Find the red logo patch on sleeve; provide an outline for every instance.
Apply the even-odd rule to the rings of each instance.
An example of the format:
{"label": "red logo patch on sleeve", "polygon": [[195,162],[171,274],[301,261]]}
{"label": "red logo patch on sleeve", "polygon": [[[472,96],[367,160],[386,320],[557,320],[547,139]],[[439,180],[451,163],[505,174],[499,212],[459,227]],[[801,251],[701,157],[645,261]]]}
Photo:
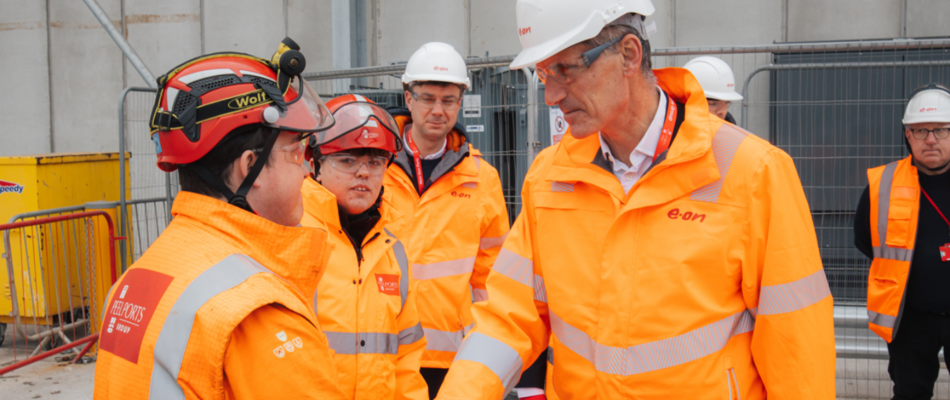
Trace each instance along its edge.
{"label": "red logo patch on sleeve", "polygon": [[99,341],[101,349],[112,353],[133,363],[137,363],[142,342],[157,305],[161,299],[172,281],[173,277],[153,271],[142,269],[133,269],[128,271],[120,282],[114,288],[117,292],[106,306],[104,321]]}
{"label": "red logo patch on sleeve", "polygon": [[399,276],[394,274],[375,274],[378,286],[379,292],[384,294],[391,295],[400,295],[399,280]]}

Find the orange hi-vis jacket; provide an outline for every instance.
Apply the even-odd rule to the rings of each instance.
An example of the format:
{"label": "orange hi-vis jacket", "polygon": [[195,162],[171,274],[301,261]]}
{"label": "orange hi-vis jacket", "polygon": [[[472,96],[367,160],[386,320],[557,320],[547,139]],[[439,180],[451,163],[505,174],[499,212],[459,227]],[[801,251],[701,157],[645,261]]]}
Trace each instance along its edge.
{"label": "orange hi-vis jacket", "polygon": [[335,354],[340,386],[350,399],[428,399],[428,388],[419,371],[421,358],[426,343],[416,309],[416,292],[410,285],[408,260],[404,246],[389,230],[406,218],[389,203],[386,193],[380,208],[381,218],[363,240],[361,251],[364,260],[358,262],[356,249],[342,228],[336,197],[324,187],[311,179],[307,179],[302,189],[305,213],[301,225],[323,228],[328,231],[332,250],[327,269],[317,287],[315,309],[321,325]]}
{"label": "orange hi-vis jacket", "polygon": [[346,399],[338,385],[335,365],[327,340],[310,305],[311,297],[324,270],[329,251],[326,232],[321,229],[282,226],[210,197],[183,191],[178,194],[172,209],[174,219],[147,251],[119,278],[107,300],[95,376],[95,399],[267,399],[279,392],[281,397],[308,399]]}
{"label": "orange hi-vis jacket", "polygon": [[670,146],[627,194],[604,161],[597,134],[579,140],[567,134],[560,144],[541,152],[528,172],[522,192],[523,207],[487,280],[488,301],[475,304],[476,329],[464,342],[442,386],[439,399],[498,399],[518,381],[519,374],[552,342],[553,385],[559,399],[835,399],[835,355],[832,298],[821,263],[813,223],[800,181],[790,156],[770,144],[710,114],[700,85],[686,69],[670,68],[655,71],[660,87],[678,104],[683,117]]}
{"label": "orange hi-vis jacket", "polygon": [[869,317],[869,328],[889,343],[896,335],[903,309],[904,300],[916,238],[919,211],[920,189],[917,170],[910,157],[868,170],[870,205],[870,220],[873,249],[873,259],[868,277],[867,309]]}
{"label": "orange hi-vis jacket", "polygon": [[[406,245],[412,265],[412,279],[418,283],[419,297],[417,306],[427,343],[421,366],[427,368],[449,368],[464,336],[474,327],[470,309],[473,301],[485,299],[485,281],[509,229],[508,215],[499,177],[495,168],[481,158],[481,154],[469,144],[464,134],[456,128],[448,136],[447,151],[433,173],[421,197],[415,181],[406,171],[412,171],[412,158],[405,152],[399,153],[395,162],[388,168],[384,181],[385,191],[391,195],[394,205],[409,216],[406,234],[399,234]],[[393,112],[401,133],[412,120],[405,113]]]}

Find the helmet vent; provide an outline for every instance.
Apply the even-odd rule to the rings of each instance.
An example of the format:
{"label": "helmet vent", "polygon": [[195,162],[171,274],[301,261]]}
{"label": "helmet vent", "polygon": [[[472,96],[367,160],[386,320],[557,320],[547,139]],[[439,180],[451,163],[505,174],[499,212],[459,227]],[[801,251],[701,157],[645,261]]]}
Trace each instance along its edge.
{"label": "helmet vent", "polygon": [[199,89],[206,92],[230,85],[242,83],[236,75],[219,75],[202,79],[188,85],[193,89]]}
{"label": "helmet vent", "polygon": [[176,115],[180,115],[186,108],[190,104],[196,99],[196,96],[192,95],[187,92],[181,91],[176,98],[176,102],[173,107],[172,113]]}
{"label": "helmet vent", "polygon": [[266,85],[266,86],[270,86],[277,87],[276,82],[272,80],[254,76],[245,75],[245,80],[248,80],[262,87]]}

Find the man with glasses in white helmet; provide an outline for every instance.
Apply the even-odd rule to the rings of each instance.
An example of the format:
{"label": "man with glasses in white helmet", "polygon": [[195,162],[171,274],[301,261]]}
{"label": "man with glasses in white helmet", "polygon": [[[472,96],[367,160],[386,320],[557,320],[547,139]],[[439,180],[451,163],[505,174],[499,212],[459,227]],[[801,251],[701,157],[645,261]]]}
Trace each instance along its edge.
{"label": "man with glasses in white helmet", "polygon": [[559,399],[833,399],[835,395],[835,361],[833,303],[822,266],[809,208],[791,158],[778,148],[710,114],[702,89],[691,73],[678,67],[651,71],[648,23],[644,19],[655,11],[649,0],[519,0],[516,6],[518,29],[524,49],[510,66],[519,69],[533,64],[545,85],[545,103],[559,106],[570,125],[569,136],[539,154],[526,176],[522,192],[523,207],[487,279],[488,300],[472,307],[477,326],[459,350],[438,398],[442,399],[499,399],[513,386],[522,370],[551,345],[552,385]]}
{"label": "man with glasses in white helmet", "polygon": [[407,232],[397,232],[406,245],[413,283],[418,285],[417,309],[426,339],[426,347],[421,360],[421,372],[429,388],[430,398],[435,396],[464,337],[474,327],[471,312],[472,302],[486,299],[484,284],[509,228],[508,214],[497,170],[484,160],[457,121],[463,93],[470,85],[465,62],[451,45],[433,42],[424,45],[411,56],[402,79],[407,109],[393,108],[388,110],[395,119],[404,147],[387,171],[383,183],[396,208],[411,216]]}
{"label": "man with glasses in white helmet", "polygon": [[893,382],[894,399],[931,399],[940,367],[938,354],[950,344],[950,297],[947,292],[950,276],[950,162],[950,90],[942,85],[932,83],[917,89],[909,102],[903,117],[903,136],[910,155],[903,159],[868,170],[868,187],[864,190],[856,211],[854,226],[856,247],[872,260],[868,279],[867,305],[870,329],[888,342],[889,362],[888,371]]}
{"label": "man with glasses in white helmet", "polygon": [[736,92],[734,73],[726,62],[718,58],[710,56],[701,56],[691,60],[683,67],[691,72],[702,87],[709,106],[710,113],[734,125],[737,123],[729,111],[729,107],[733,101],[739,101],[743,99],[742,95]]}

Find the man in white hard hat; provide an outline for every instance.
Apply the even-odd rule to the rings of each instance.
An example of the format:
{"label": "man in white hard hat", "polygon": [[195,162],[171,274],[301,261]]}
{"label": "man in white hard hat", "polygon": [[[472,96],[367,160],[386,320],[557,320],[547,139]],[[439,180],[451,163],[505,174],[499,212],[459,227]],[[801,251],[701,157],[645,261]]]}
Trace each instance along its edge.
{"label": "man in white hard hat", "polygon": [[945,86],[932,83],[917,89],[909,102],[902,121],[904,128],[903,136],[910,153],[907,158],[868,170],[869,186],[864,190],[856,211],[854,230],[856,247],[872,260],[868,279],[867,306],[870,329],[888,342],[889,362],[888,371],[893,382],[894,399],[931,399],[940,366],[938,356],[941,349],[950,346],[950,297],[946,294],[950,279],[950,156],[950,91]]}
{"label": "man in white hard hat", "polygon": [[718,58],[710,56],[701,56],[691,60],[683,67],[691,72],[702,87],[709,106],[709,112],[734,125],[736,122],[729,110],[732,101],[739,101],[744,98],[736,91],[734,74],[729,65],[724,61]]}
{"label": "man in white hard hat", "polygon": [[430,397],[434,398],[464,337],[474,327],[471,312],[472,302],[486,299],[484,283],[509,229],[508,214],[498,173],[473,146],[457,120],[463,93],[470,85],[466,64],[452,46],[444,43],[432,42],[424,45],[411,56],[402,79],[407,109],[392,108],[388,110],[394,117],[405,145],[384,177],[385,195],[390,196],[396,208],[412,215],[405,232],[395,232],[404,240],[412,267],[411,276],[414,284],[418,284],[418,315],[428,343],[421,359],[421,372],[429,387]]}
{"label": "man in white hard hat", "polygon": [[488,301],[473,306],[477,327],[463,342],[438,397],[442,399],[499,399],[518,379],[519,373],[550,345],[554,389],[559,399],[833,399],[835,395],[835,361],[833,303],[822,266],[810,211],[791,158],[781,150],[751,134],[710,115],[702,88],[688,71],[678,68],[651,71],[648,17],[655,9],[649,0],[518,0],[516,10],[523,49],[510,68],[534,65],[545,86],[545,103],[560,106],[571,129],[561,142],[540,152],[527,173],[522,190],[523,207],[487,279]]}

